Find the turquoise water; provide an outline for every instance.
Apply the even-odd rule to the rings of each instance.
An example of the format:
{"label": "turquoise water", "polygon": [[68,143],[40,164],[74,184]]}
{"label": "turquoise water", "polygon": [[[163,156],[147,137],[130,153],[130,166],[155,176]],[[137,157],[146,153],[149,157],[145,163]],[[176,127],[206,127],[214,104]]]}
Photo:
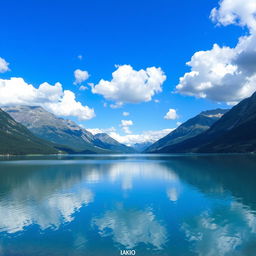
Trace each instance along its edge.
{"label": "turquoise water", "polygon": [[147,256],[151,255],[170,256],[237,256],[256,256],[256,157],[246,155],[202,156],[166,155],[127,155],[97,156],[83,156],[2,158],[0,162],[0,255],[22,256],[59,255],[113,256],[120,255],[120,250],[135,249],[136,255]]}

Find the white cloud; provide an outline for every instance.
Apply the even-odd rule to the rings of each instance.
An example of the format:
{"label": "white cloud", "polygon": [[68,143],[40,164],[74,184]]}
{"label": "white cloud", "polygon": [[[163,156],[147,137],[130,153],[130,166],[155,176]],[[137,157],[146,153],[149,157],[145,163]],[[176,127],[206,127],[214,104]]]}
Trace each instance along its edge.
{"label": "white cloud", "polygon": [[170,201],[174,202],[178,201],[180,192],[176,187],[171,187],[173,188],[169,188],[167,191],[167,197],[168,197]]}
{"label": "white cloud", "polygon": [[242,26],[247,26],[249,29],[256,30],[256,17],[255,19],[256,11],[256,1],[254,0],[223,0],[220,2],[220,6],[219,8],[215,8],[211,11],[211,15],[210,16],[212,20],[218,24],[226,26],[232,24],[236,24]]}
{"label": "white cloud", "polygon": [[83,56],[82,55],[78,55],[77,58],[81,60],[83,59]]}
{"label": "white cloud", "polygon": [[169,109],[169,110],[164,117],[164,119],[170,120],[174,120],[178,118],[178,116],[175,109]]}
{"label": "white cloud", "polygon": [[133,125],[133,121],[129,120],[121,120],[121,126],[129,126]]}
{"label": "white cloud", "polygon": [[128,112],[123,112],[122,115],[125,116],[129,116],[131,114]]}
{"label": "white cloud", "polygon": [[118,102],[115,104],[110,104],[110,107],[114,109],[122,107],[123,103],[122,102]]}
{"label": "white cloud", "polygon": [[122,129],[126,134],[130,134],[131,132],[129,126],[132,126],[133,125],[133,121],[129,120],[121,120],[121,122],[120,126]]}
{"label": "white cloud", "polygon": [[109,135],[121,143],[125,144],[129,146],[133,145],[137,143],[142,143],[149,142],[153,143],[163,137],[170,133],[170,132],[174,130],[175,129],[162,129],[164,130],[146,131],[145,131],[140,134],[131,134],[125,135],[123,136],[115,132],[110,132]]}
{"label": "white cloud", "polygon": [[92,92],[103,95],[105,99],[112,100],[116,102],[117,106],[121,106],[125,103],[135,103],[146,102],[150,101],[155,94],[162,91],[162,85],[166,78],[164,73],[161,68],[152,67],[146,68],[146,70],[142,69],[138,71],[134,70],[132,66],[128,65],[123,65],[117,66],[117,70],[112,73],[112,80],[108,81],[101,79],[98,84],[92,86]]}
{"label": "white cloud", "polygon": [[68,90],[63,90],[61,83],[56,83],[55,85],[51,85],[45,82],[36,89],[32,84],[28,84],[21,78],[12,78],[8,80],[0,79],[0,106],[21,105],[36,105],[41,106],[47,110],[59,116],[72,116],[76,117],[81,120],[85,120],[93,118],[95,115],[94,110],[87,106],[83,106],[80,102],[76,101],[75,95],[72,91]]}
{"label": "white cloud", "polygon": [[234,104],[251,95],[256,89],[256,39],[256,4],[255,0],[244,1],[240,0],[224,0],[220,2],[220,8],[213,9],[211,15],[212,20],[222,25],[237,24],[248,27],[250,32],[249,36],[244,36],[240,38],[236,46],[232,48],[226,46],[221,47],[215,43],[211,50],[205,51],[200,51],[195,53],[187,64],[192,70],[181,77],[179,83],[176,88],[178,92],[184,94],[201,98],[206,98],[218,102],[225,102],[229,104]]}
{"label": "white cloud", "polygon": [[8,71],[9,71],[9,66],[8,68],[9,64],[9,63],[5,61],[6,60],[0,57],[0,73],[4,73]]}
{"label": "white cloud", "polygon": [[127,126],[123,126],[122,128],[123,132],[127,134],[131,134],[132,133],[129,127]]}
{"label": "white cloud", "polygon": [[87,84],[91,87],[95,86],[93,85],[95,84],[90,82],[88,83]]}
{"label": "white cloud", "polygon": [[113,138],[119,142],[126,145],[131,146],[137,143],[143,143],[148,142],[153,143],[163,137],[170,133],[170,132],[174,130],[174,127],[173,129],[153,130],[145,131],[140,134],[134,134],[120,135],[113,126],[110,128],[105,129],[93,128],[86,128],[86,130],[87,130],[93,134],[102,133],[106,133]]}
{"label": "white cloud", "polygon": [[75,79],[74,84],[76,85],[80,84],[89,78],[89,73],[87,71],[79,70],[81,69],[77,69],[74,71],[74,75]]}
{"label": "white cloud", "polygon": [[154,100],[155,103],[159,103],[160,101],[157,99]]}
{"label": "white cloud", "polygon": [[80,91],[84,91],[89,89],[85,86],[81,85],[79,88]]}
{"label": "white cloud", "polygon": [[62,98],[60,102],[54,103],[50,103],[45,107],[47,108],[57,115],[62,116],[74,116],[78,118],[80,120],[87,120],[93,118],[95,115],[94,110],[89,108],[88,106],[83,106],[79,101],[78,103],[75,99],[75,94],[69,90],[65,90]]}

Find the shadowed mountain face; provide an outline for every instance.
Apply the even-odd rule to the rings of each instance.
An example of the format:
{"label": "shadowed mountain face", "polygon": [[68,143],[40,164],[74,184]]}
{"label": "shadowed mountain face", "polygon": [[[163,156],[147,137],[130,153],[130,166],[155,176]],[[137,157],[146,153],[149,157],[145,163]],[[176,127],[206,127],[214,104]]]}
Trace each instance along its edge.
{"label": "shadowed mountain face", "polygon": [[256,121],[256,92],[252,96],[242,101],[225,114],[222,118],[212,125],[210,129],[199,135],[190,139],[175,145],[171,145],[164,148],[159,152],[189,152],[212,153],[235,153],[256,152],[256,137],[255,133]]}
{"label": "shadowed mountain face", "polygon": [[8,113],[18,122],[25,126],[33,133],[40,138],[44,139],[53,143],[60,145],[59,148],[67,152],[72,153],[111,153],[115,152],[122,153],[132,152],[132,149],[121,144],[116,141],[105,134],[104,136],[95,136],[86,130],[82,128],[72,121],[59,118],[45,110],[41,107],[37,106],[16,106],[14,107],[5,107],[4,110]]}
{"label": "shadowed mountain face", "polygon": [[0,154],[53,154],[58,152],[52,145],[52,144],[48,142],[38,138],[31,133],[27,128],[22,125],[18,123],[9,115],[0,109]]}
{"label": "shadowed mountain face", "polygon": [[206,131],[207,130],[229,110],[226,109],[217,109],[213,110],[205,111],[202,112],[198,115],[190,119],[181,125],[176,129],[170,133],[166,136],[156,142],[148,148],[147,148],[145,152],[157,152],[169,146],[177,144],[188,139],[196,136]]}
{"label": "shadowed mountain face", "polygon": [[[255,191],[255,181],[256,177],[255,166],[255,155],[226,155],[214,154],[212,155],[198,155],[180,156],[180,155],[169,157],[169,163],[168,163],[179,178],[194,186],[203,193],[209,196],[213,195],[216,196],[223,196],[227,193],[231,193],[234,197],[238,199],[244,204],[250,207],[254,210],[256,210],[256,202],[254,194],[250,192]],[[246,186],[241,186],[241,184],[246,184]],[[161,158],[160,154],[159,158]]]}

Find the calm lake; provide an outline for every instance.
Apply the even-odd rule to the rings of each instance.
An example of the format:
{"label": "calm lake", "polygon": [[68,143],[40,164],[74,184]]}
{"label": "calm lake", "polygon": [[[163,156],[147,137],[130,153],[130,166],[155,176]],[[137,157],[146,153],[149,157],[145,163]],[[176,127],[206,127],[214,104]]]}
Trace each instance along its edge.
{"label": "calm lake", "polygon": [[242,256],[256,256],[256,157],[251,155],[194,155],[190,156],[178,155],[81,155],[77,156],[19,157],[6,158],[2,157],[0,163],[0,255],[9,256],[72,255],[95,256],[120,256],[120,250],[131,249],[136,250],[136,255],[147,256],[155,255],[164,256]]}

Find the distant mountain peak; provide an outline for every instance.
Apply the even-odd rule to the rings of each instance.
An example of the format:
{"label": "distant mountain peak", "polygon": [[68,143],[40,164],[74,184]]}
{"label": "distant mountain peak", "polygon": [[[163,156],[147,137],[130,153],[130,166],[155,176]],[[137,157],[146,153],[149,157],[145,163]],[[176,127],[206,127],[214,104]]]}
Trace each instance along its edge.
{"label": "distant mountain peak", "polygon": [[114,151],[119,152],[129,153],[133,153],[136,151],[131,147],[127,146],[119,142],[106,133],[98,133],[94,135],[95,139],[95,144],[99,146],[102,146],[102,144],[107,148]]}

